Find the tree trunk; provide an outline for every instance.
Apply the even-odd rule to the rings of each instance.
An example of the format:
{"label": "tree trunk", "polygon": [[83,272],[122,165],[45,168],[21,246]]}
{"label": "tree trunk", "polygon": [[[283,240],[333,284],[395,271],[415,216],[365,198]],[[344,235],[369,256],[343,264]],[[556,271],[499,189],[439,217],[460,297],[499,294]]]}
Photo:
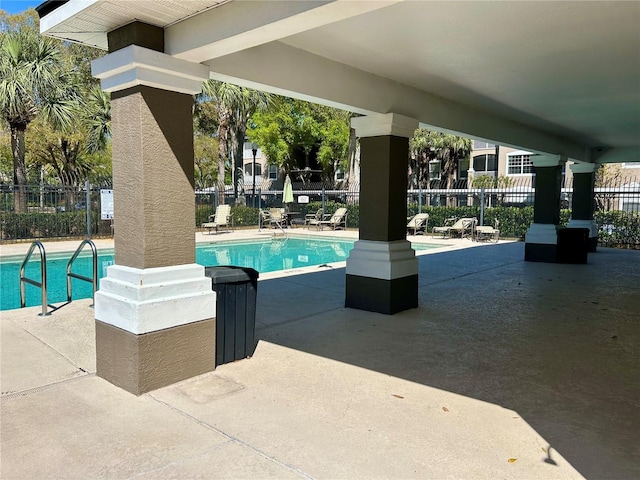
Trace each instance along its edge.
{"label": "tree trunk", "polygon": [[[456,164],[455,160],[451,156],[451,152],[445,163],[445,169],[447,176],[447,190],[451,190],[453,186],[455,168]],[[453,207],[457,206],[457,198],[448,193],[446,199],[447,197],[447,207]]]}
{"label": "tree trunk", "polygon": [[11,146],[13,159],[14,175],[14,183],[16,187],[14,195],[14,211],[17,213],[27,213],[27,197],[26,186],[27,182],[25,160],[25,143],[24,138],[26,125],[18,124],[20,125],[11,124]]}
{"label": "tree trunk", "polygon": [[229,130],[230,112],[220,106],[218,111],[219,113],[218,141],[218,151],[219,155],[218,162],[218,177],[217,181],[218,187],[218,205],[224,204],[225,196],[225,179],[226,163],[228,156],[228,142]]}
{"label": "tree trunk", "polygon": [[349,141],[348,150],[348,154],[349,168],[347,178],[347,182],[350,188],[356,184],[356,172],[357,150],[357,139],[355,129],[350,128]]}
{"label": "tree trunk", "polygon": [[[235,150],[235,170],[236,174],[235,189],[234,191],[235,195],[236,203],[238,203],[238,199],[244,189],[243,163],[244,159],[244,140],[246,133],[246,124],[244,125],[236,125],[235,134],[233,140],[233,146]],[[255,177],[255,172],[252,173]]]}

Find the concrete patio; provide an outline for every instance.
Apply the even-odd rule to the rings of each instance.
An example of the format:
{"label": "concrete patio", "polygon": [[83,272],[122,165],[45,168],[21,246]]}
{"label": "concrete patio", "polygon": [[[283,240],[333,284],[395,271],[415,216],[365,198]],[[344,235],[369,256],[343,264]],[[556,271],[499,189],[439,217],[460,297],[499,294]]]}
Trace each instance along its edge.
{"label": "concrete patio", "polygon": [[217,367],[217,371],[136,397],[95,376],[95,347],[93,313],[88,300],[75,302],[46,318],[38,317],[38,307],[1,313],[1,478],[474,478],[594,478],[631,479],[640,477],[640,252],[605,249],[589,256],[589,265],[524,263],[524,243],[505,243],[453,249],[420,256],[420,308],[389,316],[344,308],[345,271],[337,265],[300,274],[263,276],[258,286],[257,347],[253,358]]}

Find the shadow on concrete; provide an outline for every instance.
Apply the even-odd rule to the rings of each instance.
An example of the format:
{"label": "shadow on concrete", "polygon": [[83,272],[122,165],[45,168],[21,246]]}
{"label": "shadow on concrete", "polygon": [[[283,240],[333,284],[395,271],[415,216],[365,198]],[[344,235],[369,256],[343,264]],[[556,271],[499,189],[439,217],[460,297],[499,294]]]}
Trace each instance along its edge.
{"label": "shadow on concrete", "polygon": [[[345,269],[325,269],[315,273],[259,282],[257,338],[270,342],[491,403],[513,410],[550,443],[543,461],[554,465],[552,449],[559,453],[587,478],[640,479],[640,252],[606,249],[590,255],[588,265],[561,265],[524,262],[524,243],[509,243],[420,256],[420,308],[388,316],[344,308]],[[291,302],[283,305],[281,296],[273,293],[286,290]]]}

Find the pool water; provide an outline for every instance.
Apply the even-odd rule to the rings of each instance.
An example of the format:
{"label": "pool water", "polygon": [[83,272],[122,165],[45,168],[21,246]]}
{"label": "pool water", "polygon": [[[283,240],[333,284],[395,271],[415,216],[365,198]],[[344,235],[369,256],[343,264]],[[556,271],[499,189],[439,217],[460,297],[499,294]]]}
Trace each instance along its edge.
{"label": "pool water", "polygon": [[[288,238],[256,241],[198,244],[196,248],[196,262],[201,265],[208,266],[234,265],[253,268],[261,273],[319,265],[327,263],[345,261],[355,241],[330,239],[304,239]],[[55,304],[66,301],[66,265],[72,253],[47,255],[47,264],[48,303]],[[0,310],[20,308],[19,285],[19,269],[22,260],[0,262]],[[90,283],[72,278],[72,287],[73,299],[91,298],[92,294]],[[75,260],[72,272],[89,277],[92,269],[90,256],[80,256]],[[114,263],[113,251],[101,251],[98,255],[98,277],[106,276],[106,268]],[[40,263],[34,254],[26,269],[26,277],[40,281]],[[26,283],[27,306],[40,305],[40,289]],[[413,244],[414,249],[421,250],[438,247],[437,245],[421,244]]]}

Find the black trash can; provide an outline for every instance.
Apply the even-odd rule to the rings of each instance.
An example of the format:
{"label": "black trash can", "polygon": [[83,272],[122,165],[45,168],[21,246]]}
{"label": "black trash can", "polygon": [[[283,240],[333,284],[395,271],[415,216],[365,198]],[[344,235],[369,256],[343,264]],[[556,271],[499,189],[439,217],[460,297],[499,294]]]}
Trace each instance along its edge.
{"label": "black trash can", "polygon": [[217,293],[216,320],[216,366],[227,363],[253,355],[255,348],[255,325],[256,301],[258,273],[255,269],[232,266],[222,267],[205,267],[205,275],[212,279],[212,289]]}
{"label": "black trash can", "polygon": [[558,230],[557,251],[556,263],[569,263],[574,264],[587,263],[587,259],[589,247],[589,229],[583,228],[566,228]]}

